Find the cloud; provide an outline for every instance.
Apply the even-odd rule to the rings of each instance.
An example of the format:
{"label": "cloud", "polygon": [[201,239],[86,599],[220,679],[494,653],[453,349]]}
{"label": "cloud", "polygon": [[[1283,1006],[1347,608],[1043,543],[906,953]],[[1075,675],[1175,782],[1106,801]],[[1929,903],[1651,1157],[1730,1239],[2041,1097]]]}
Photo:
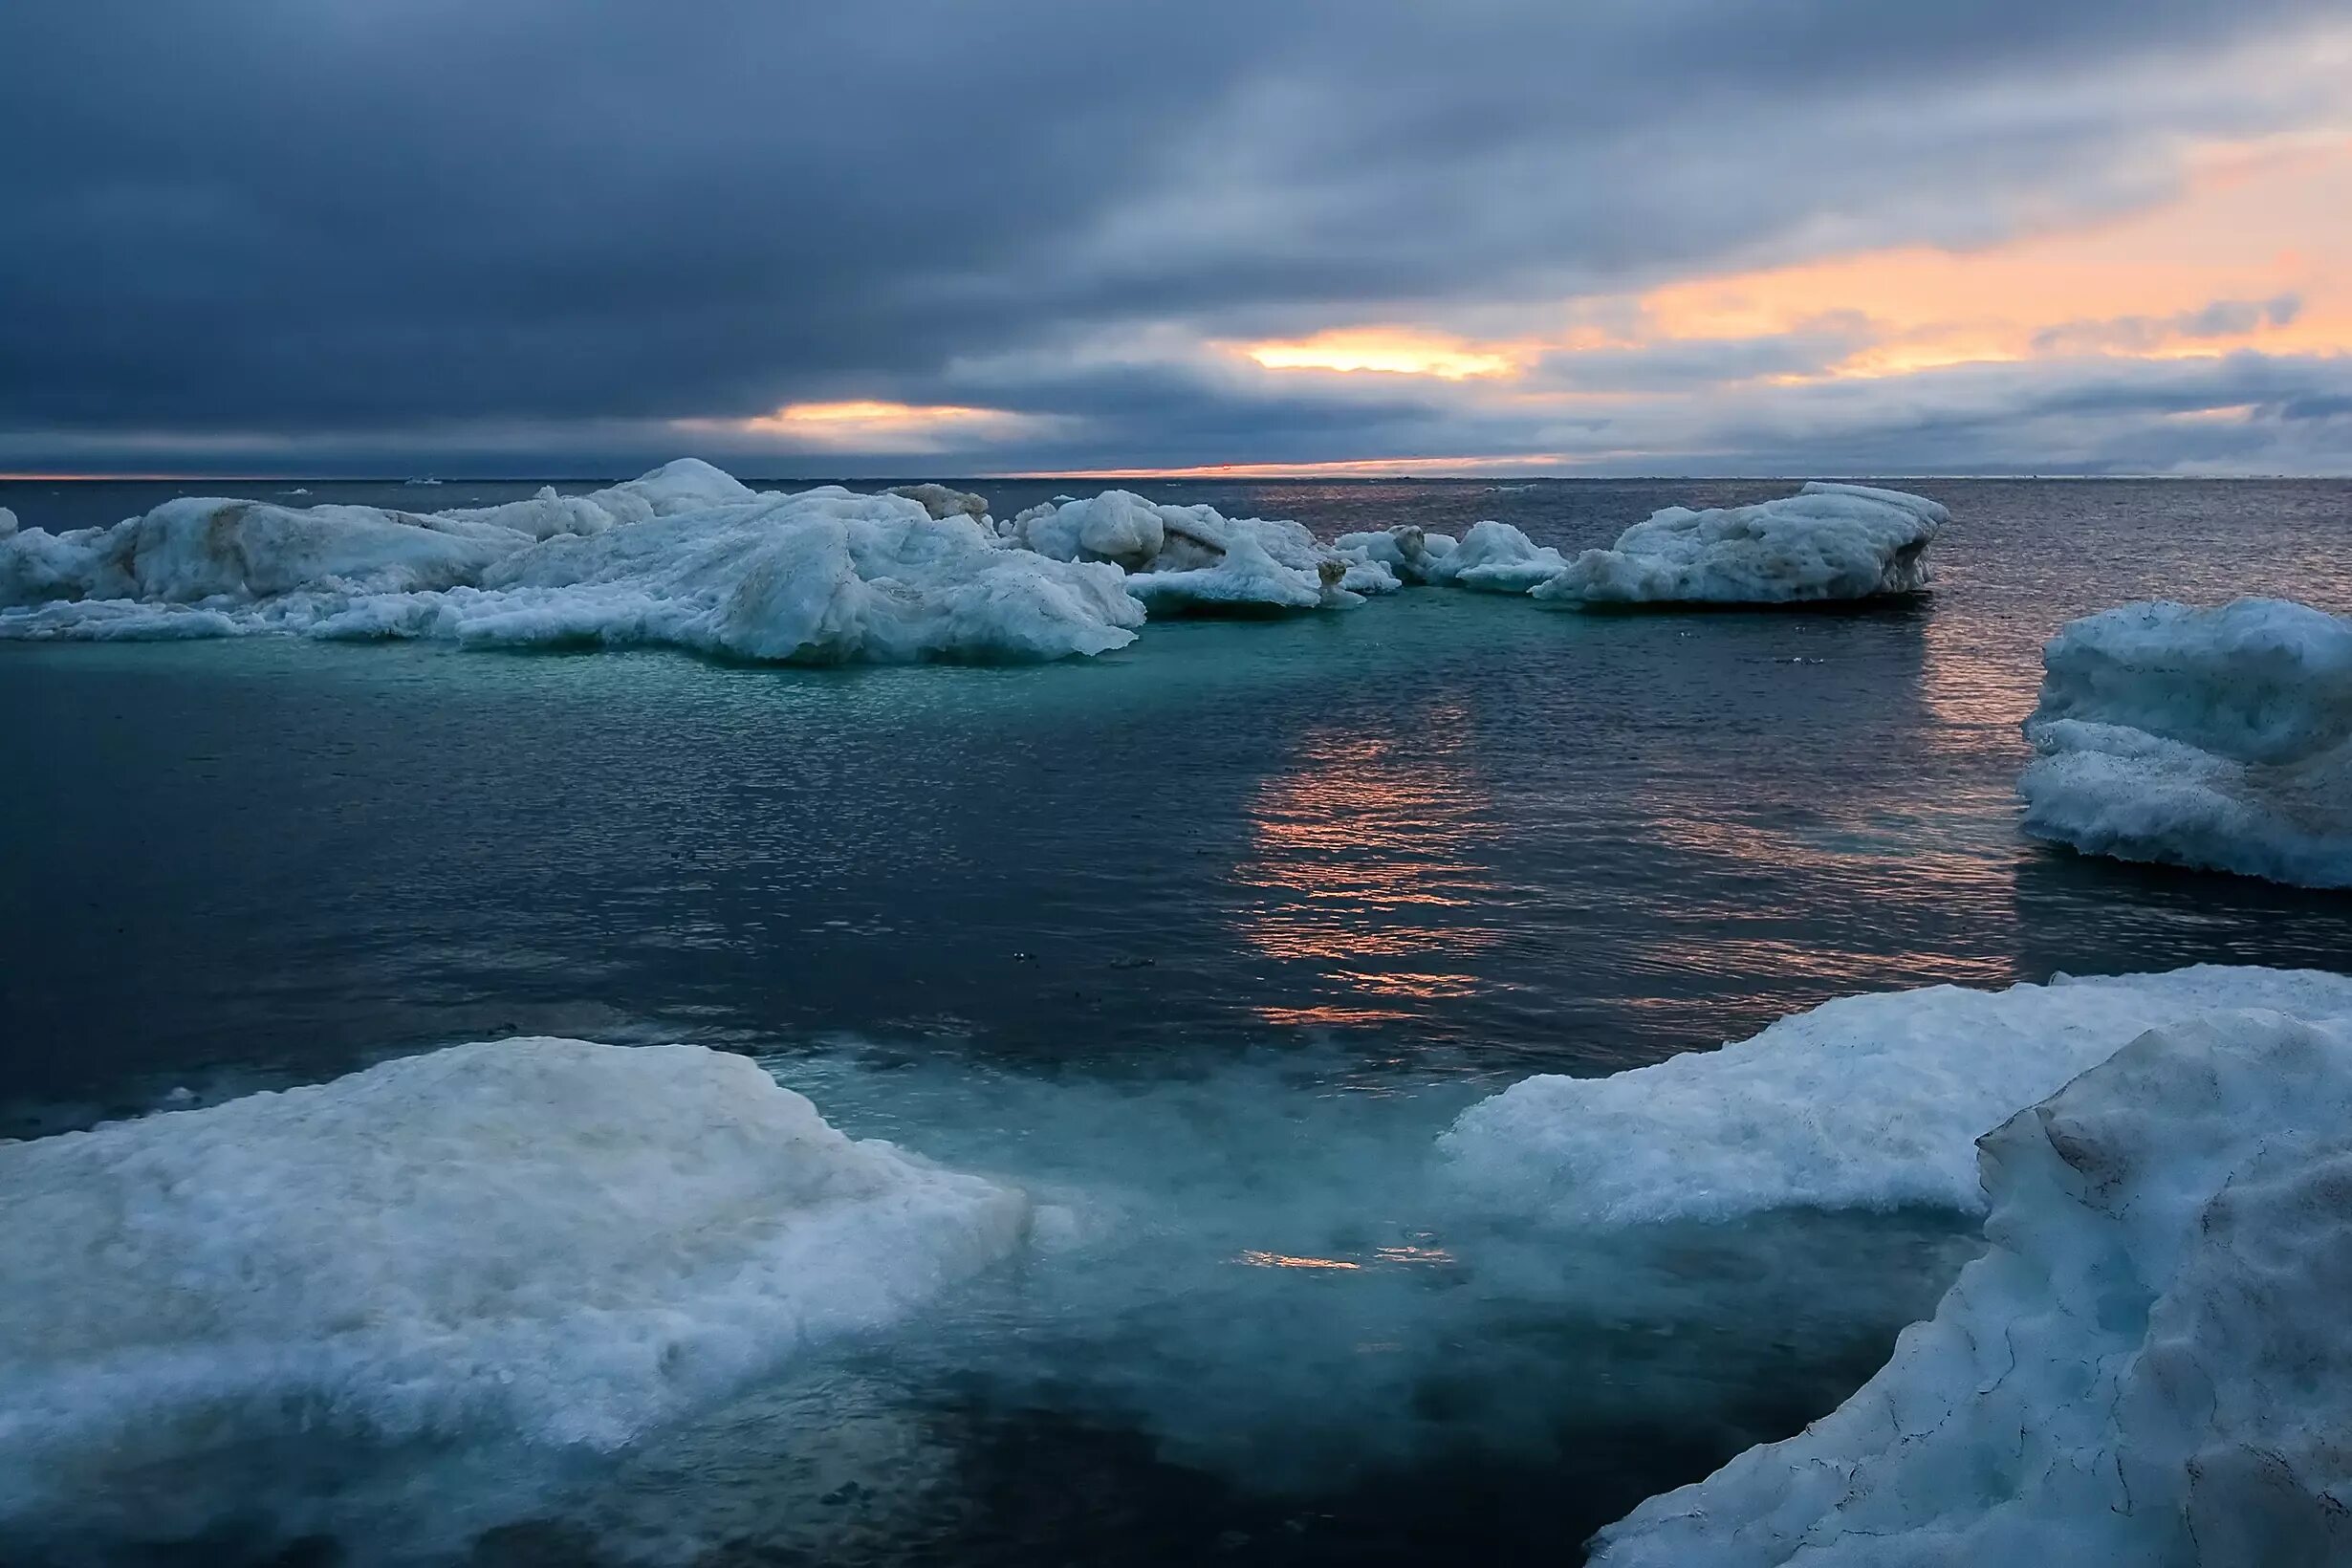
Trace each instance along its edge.
{"label": "cloud", "polygon": [[[870,420],[867,446],[800,440],[829,464],[925,448],[926,461],[1149,463],[1591,447],[1643,420],[1493,403],[1483,372],[1447,389],[1341,387],[1313,369],[1286,387],[1211,344],[1312,341],[1378,321],[1483,353],[1489,315],[1519,319],[1567,298],[1624,298],[1663,281],[1900,244],[1971,246],[2148,202],[2179,187],[2184,146],[2321,123],[2344,97],[2320,38],[2341,16],[2333,0],[2089,0],[1923,8],[1832,0],[1762,8],[1733,0],[1471,0],[1440,9],[1413,1],[1203,0],[1181,8],[1072,8],[1058,0],[880,0],[873,6],[346,0],[20,0],[0,10],[0,146],[11,238],[0,261],[0,451],[21,466],[154,461],[616,467],[681,439],[794,446],[778,409],[859,403],[996,411],[995,422]],[[1837,333],[1528,357],[1527,394],[1669,396],[1818,368]]]}
{"label": "cloud", "polygon": [[2216,300],[2196,309],[2163,317],[2125,316],[2098,320],[2078,320],[2052,326],[2034,335],[2033,347],[2039,353],[2069,354],[2116,352],[2144,354],[2179,341],[2249,336],[2266,326],[2280,327],[2292,324],[2302,312],[2302,298],[2295,294],[2283,294],[2265,300]]}

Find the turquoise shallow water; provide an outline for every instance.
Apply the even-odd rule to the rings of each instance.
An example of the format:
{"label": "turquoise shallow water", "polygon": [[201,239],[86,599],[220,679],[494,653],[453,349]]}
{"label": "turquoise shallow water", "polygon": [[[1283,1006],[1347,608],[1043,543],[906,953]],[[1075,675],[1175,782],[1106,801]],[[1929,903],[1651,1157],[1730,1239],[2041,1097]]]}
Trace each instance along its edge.
{"label": "turquoise shallow water", "polygon": [[[520,656],[281,642],[0,649],[0,717],[18,759],[0,774],[0,913],[12,936],[0,985],[0,1134],[38,1134],[197,1094],[331,1076],[385,1055],[521,1031],[753,1050],[848,1128],[1038,1185],[1151,1194],[1134,1244],[1096,1267],[983,1282],[908,1338],[851,1349],[624,1463],[571,1478],[491,1536],[495,1507],[433,1550],[484,1560],[934,1561],[1414,1561],[1461,1551],[1567,1556],[1594,1524],[1836,1403],[1942,1281],[1956,1245],[1939,1223],[1854,1222],[1556,1250],[1450,1233],[1403,1179],[1461,1103],[1529,1071],[1602,1072],[1750,1034],[1775,1017],[1853,991],[2226,963],[2352,965],[2352,902],[2262,883],[2087,860],[2021,838],[2012,791],[2042,640],[2067,618],[2135,598],[2280,593],[2352,610],[2352,484],[1920,482],[1955,512],[1930,601],[1852,614],[1580,617],[1433,589],[1288,622],[1156,622],[1127,653],[1048,668],[812,671],[723,667],[665,654]],[[1753,500],[1786,486],[1573,484],[1153,487],[1154,494],[1339,528],[1504,516],[1546,543],[1593,544],[1667,501]],[[110,521],[163,492],[2,486],[26,524]],[[314,497],[455,506],[505,492],[313,486]],[[1347,1272],[1232,1263],[1245,1252],[1378,1265]],[[260,1558],[283,1545],[258,1523],[215,1550]],[[1054,489],[981,485],[1006,509]],[[322,1487],[380,1462],[338,1456]]]}

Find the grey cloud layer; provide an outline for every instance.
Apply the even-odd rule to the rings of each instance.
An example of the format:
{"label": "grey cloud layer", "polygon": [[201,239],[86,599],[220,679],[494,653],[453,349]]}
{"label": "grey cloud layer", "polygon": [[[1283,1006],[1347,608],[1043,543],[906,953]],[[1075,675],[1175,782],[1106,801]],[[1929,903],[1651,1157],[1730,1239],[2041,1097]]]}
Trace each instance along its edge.
{"label": "grey cloud layer", "polygon": [[[959,365],[1053,358],[1058,344],[1173,323],[1205,335],[1300,331],[1383,313],[1425,316],[1875,241],[1988,239],[2051,203],[2097,209],[2148,194],[2150,133],[2256,131],[2296,118],[2288,94],[2178,67],[2323,19],[2332,4],[2120,0],[1892,8],[1867,0],[1389,3],[1093,7],[1037,0],[576,6],[559,0],[20,0],[0,10],[0,192],[17,230],[0,262],[0,456],[147,451],[588,453],[662,441],[659,421],[751,415],[797,399],[969,401],[1058,416],[1057,435],[973,460],[1135,464],[1438,452],[1543,428],[1467,414],[1440,390],[1348,391],[1318,383],[1281,396],[1179,362],[1037,373],[978,387]],[[1734,359],[1775,374],[1830,352],[1838,328],[1762,345],[1686,345],[1663,359],[1548,367],[1555,384],[1650,389],[1703,380]]]}

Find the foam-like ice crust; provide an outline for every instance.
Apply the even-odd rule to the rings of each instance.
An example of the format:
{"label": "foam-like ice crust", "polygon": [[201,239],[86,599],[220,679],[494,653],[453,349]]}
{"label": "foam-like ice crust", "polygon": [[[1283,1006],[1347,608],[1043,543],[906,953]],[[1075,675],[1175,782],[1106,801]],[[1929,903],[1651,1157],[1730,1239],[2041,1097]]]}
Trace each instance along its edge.
{"label": "foam-like ice crust", "polygon": [[2203,965],[2162,974],[2080,979],[1991,992],[1948,986],[1842,998],[1781,1020],[1748,1040],[1602,1078],[1534,1077],[1470,1108],[1440,1141],[1452,1176],[1488,1205],[1571,1226],[1616,1226],[1680,1219],[1719,1220],[1781,1208],[1887,1209],[1918,1205],[1982,1211],[1973,1143],[1979,1136],[2107,1057],[2142,1032],[2207,1010],[2261,1007],[2307,1018],[2352,1017],[2352,976]]}
{"label": "foam-like ice crust", "polygon": [[1573,607],[1663,603],[1775,603],[1857,599],[1919,592],[1928,584],[1926,549],[1950,518],[1942,505],[1915,494],[1869,487],[1813,482],[1797,495],[1727,510],[1664,509],[1622,534],[1609,550],[1587,550],[1533,593],[1538,600]]}
{"label": "foam-like ice crust", "polygon": [[810,663],[899,662],[937,658],[1021,661],[1102,653],[1131,642],[1145,615],[1116,570],[1010,548],[969,510],[974,497],[927,486],[911,495],[861,495],[831,487],[792,495],[755,493],[710,465],[684,459],[630,483],[569,498],[547,490],[527,502],[429,514],[344,506],[293,509],[248,501],[182,498],[112,527],[53,534],[33,528],[0,538],[0,638],[110,640],[294,633],[324,638],[425,638],[489,646],[664,644],[737,658]]}
{"label": "foam-like ice crust", "polygon": [[33,1498],[51,1469],[311,1429],[388,1440],[419,1436],[604,1448],[775,1367],[810,1342],[901,1318],[950,1282],[1013,1252],[1026,1227],[1026,1200],[994,1183],[925,1165],[884,1143],[851,1142],[747,1058],[684,1046],[633,1048],[536,1037],[461,1046],[381,1065],[332,1082],[0,1147],[0,1255],[9,1259],[0,1327],[0,1514]]}
{"label": "foam-like ice crust", "polygon": [[2166,602],[2135,604],[2071,622],[2047,643],[2041,701],[2024,728],[2037,756],[2019,779],[2026,831],[2095,854],[2233,872],[2319,887],[2352,887],[2352,621],[2288,600],[2244,599],[2210,610]]}
{"label": "foam-like ice crust", "polygon": [[1786,1442],[1750,1449],[1707,1480],[1652,1499],[1598,1537],[1596,1562],[1614,1568],[1981,1568],[1992,1563],[2073,1568],[2318,1568],[2352,1560],[2352,1028],[2252,1013],[2210,1014],[2153,1031],[1983,1140],[1989,1252],[1966,1268],[1930,1320],[1904,1332],[1887,1365],[1839,1409]]}

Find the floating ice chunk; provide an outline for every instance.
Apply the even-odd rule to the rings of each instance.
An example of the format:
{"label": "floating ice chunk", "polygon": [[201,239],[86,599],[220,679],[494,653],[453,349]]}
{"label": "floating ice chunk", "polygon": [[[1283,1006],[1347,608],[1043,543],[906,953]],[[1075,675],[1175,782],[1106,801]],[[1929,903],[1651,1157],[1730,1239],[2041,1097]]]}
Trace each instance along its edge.
{"label": "floating ice chunk", "polygon": [[989,504],[985,497],[935,483],[924,483],[915,485],[893,487],[887,492],[914,500],[923,505],[930,516],[936,519],[961,514],[983,519],[989,515]]}
{"label": "floating ice chunk", "polygon": [[1399,591],[1402,586],[1400,578],[1386,563],[1377,560],[1343,559],[1343,571],[1339,583],[1341,589],[1362,596],[1381,595]]}
{"label": "floating ice chunk", "polygon": [[2068,623],[2047,645],[2041,700],[2024,729],[2038,756],[2020,777],[2027,831],[2095,854],[2231,871],[2313,886],[2352,887],[2352,621],[2286,600],[2244,599],[2217,609],[2194,609],[2175,603],[2136,604]]}
{"label": "floating ice chunk", "polygon": [[1319,543],[1306,527],[1294,521],[1226,517],[1209,507],[1156,504],[1131,492],[1112,490],[1095,497],[1030,508],[1007,525],[1006,535],[1021,547],[1059,560],[1114,562],[1130,573],[1128,590],[1152,608],[1169,611],[1281,611],[1341,607],[1361,602],[1362,594],[1393,591],[1398,585],[1394,573],[1362,571],[1367,559]]}
{"label": "floating ice chunk", "polygon": [[467,1045],[392,1062],[331,1082],[0,1147],[0,1246],[11,1271],[0,1316],[0,1517],[38,1505],[45,1487],[102,1485],[89,1466],[133,1467],[251,1438],[303,1432],[387,1441],[423,1437],[605,1448],[772,1370],[812,1342],[896,1319],[1020,1244],[1027,1202],[991,1181],[933,1168],[882,1143],[850,1141],[748,1059],[690,1047],[622,1048],[542,1037]]}
{"label": "floating ice chunk", "polygon": [[1601,1078],[1534,1077],[1470,1108],[1440,1141],[1454,1176],[1485,1203],[1559,1224],[1608,1227],[1679,1219],[1718,1220],[1778,1208],[1889,1209],[1912,1205],[1980,1210],[1973,1144],[1979,1136],[2107,1056],[2144,1031],[2208,1009],[2263,1007],[2303,1017],[2352,1017],[2352,976],[2203,965],[2161,974],[2079,979],[1992,992],[1947,987],[1841,998],[1777,1022],[1751,1039]]}
{"label": "floating ice chunk", "polygon": [[57,599],[123,599],[184,604],[218,597],[250,599],[325,585],[348,592],[401,592],[437,589],[470,580],[491,563],[531,541],[519,532],[462,515],[444,517],[351,506],[291,509],[261,502],[194,497],[167,501],[141,518],[53,535],[40,529],[22,530],[0,542],[0,603],[22,606]]}
{"label": "floating ice chunk", "polygon": [[1791,1440],[1748,1450],[1707,1480],[1650,1500],[1598,1537],[1595,1561],[1615,1568],[1878,1568],[2044,1563],[2264,1568],[2352,1562],[2352,1027],[2249,1013],[2210,1014],[2151,1032],[1983,1140],[1989,1252],[1966,1268],[1931,1319],[1904,1332],[1887,1365],[1840,1408]]}
{"label": "floating ice chunk", "polygon": [[1088,500],[1041,505],[1025,511],[1015,519],[1010,534],[1021,546],[1059,560],[1101,560],[1132,570],[1145,570],[1165,546],[1165,534],[1160,509],[1143,498],[1124,490],[1109,490]]}
{"label": "floating ice chunk", "polygon": [[[582,642],[667,643],[745,658],[802,662],[901,662],[927,658],[1044,659],[1102,652],[1128,644],[1143,620],[1113,568],[1056,561],[1003,546],[969,515],[932,519],[917,502],[829,489],[653,519],[585,537],[560,536],[517,554],[485,575],[481,596],[452,594],[432,611],[447,620],[415,635],[446,635],[475,644],[534,644]],[[351,636],[356,628],[327,623],[321,631]]]}
{"label": "floating ice chunk", "polygon": [[1535,594],[1539,600],[1573,606],[1668,603],[1776,603],[1865,599],[1924,591],[1929,577],[1924,552],[1950,517],[1939,503],[1910,493],[1867,487],[1808,482],[1797,495],[1737,508],[1697,511],[1677,507],[1663,510],[1624,532],[1610,550],[1587,550]]}
{"label": "floating ice chunk", "polygon": [[1265,610],[1310,609],[1360,602],[1360,597],[1341,587],[1348,565],[1334,558],[1326,570],[1295,568],[1277,561],[1254,534],[1235,531],[1214,562],[1187,568],[1140,573],[1127,578],[1126,591],[1155,609],[1261,609]]}
{"label": "floating ice chunk", "polygon": [[1474,523],[1454,549],[1433,559],[1429,580],[1481,591],[1508,594],[1523,594],[1566,571],[1567,563],[1556,549],[1536,546],[1519,528],[1499,521],[1486,520]]}
{"label": "floating ice chunk", "polygon": [[932,517],[920,501],[827,488],[795,495],[755,494],[709,465],[683,459],[636,481],[575,498],[545,490],[527,502],[427,515],[346,506],[294,510],[251,502],[177,500],[115,527],[53,535],[36,529],[0,538],[0,638],[108,639],[279,633],[336,638],[432,638],[475,645],[664,644],[741,658],[817,663],[940,658],[1032,660],[1100,653],[1130,643],[1144,616],[1114,567],[1054,560],[1006,545],[968,513]]}
{"label": "floating ice chunk", "polygon": [[1445,581],[1443,562],[1459,548],[1454,536],[1426,532],[1420,525],[1405,524],[1381,531],[1342,534],[1333,546],[1343,555],[1386,567],[1402,582],[1428,584]]}

